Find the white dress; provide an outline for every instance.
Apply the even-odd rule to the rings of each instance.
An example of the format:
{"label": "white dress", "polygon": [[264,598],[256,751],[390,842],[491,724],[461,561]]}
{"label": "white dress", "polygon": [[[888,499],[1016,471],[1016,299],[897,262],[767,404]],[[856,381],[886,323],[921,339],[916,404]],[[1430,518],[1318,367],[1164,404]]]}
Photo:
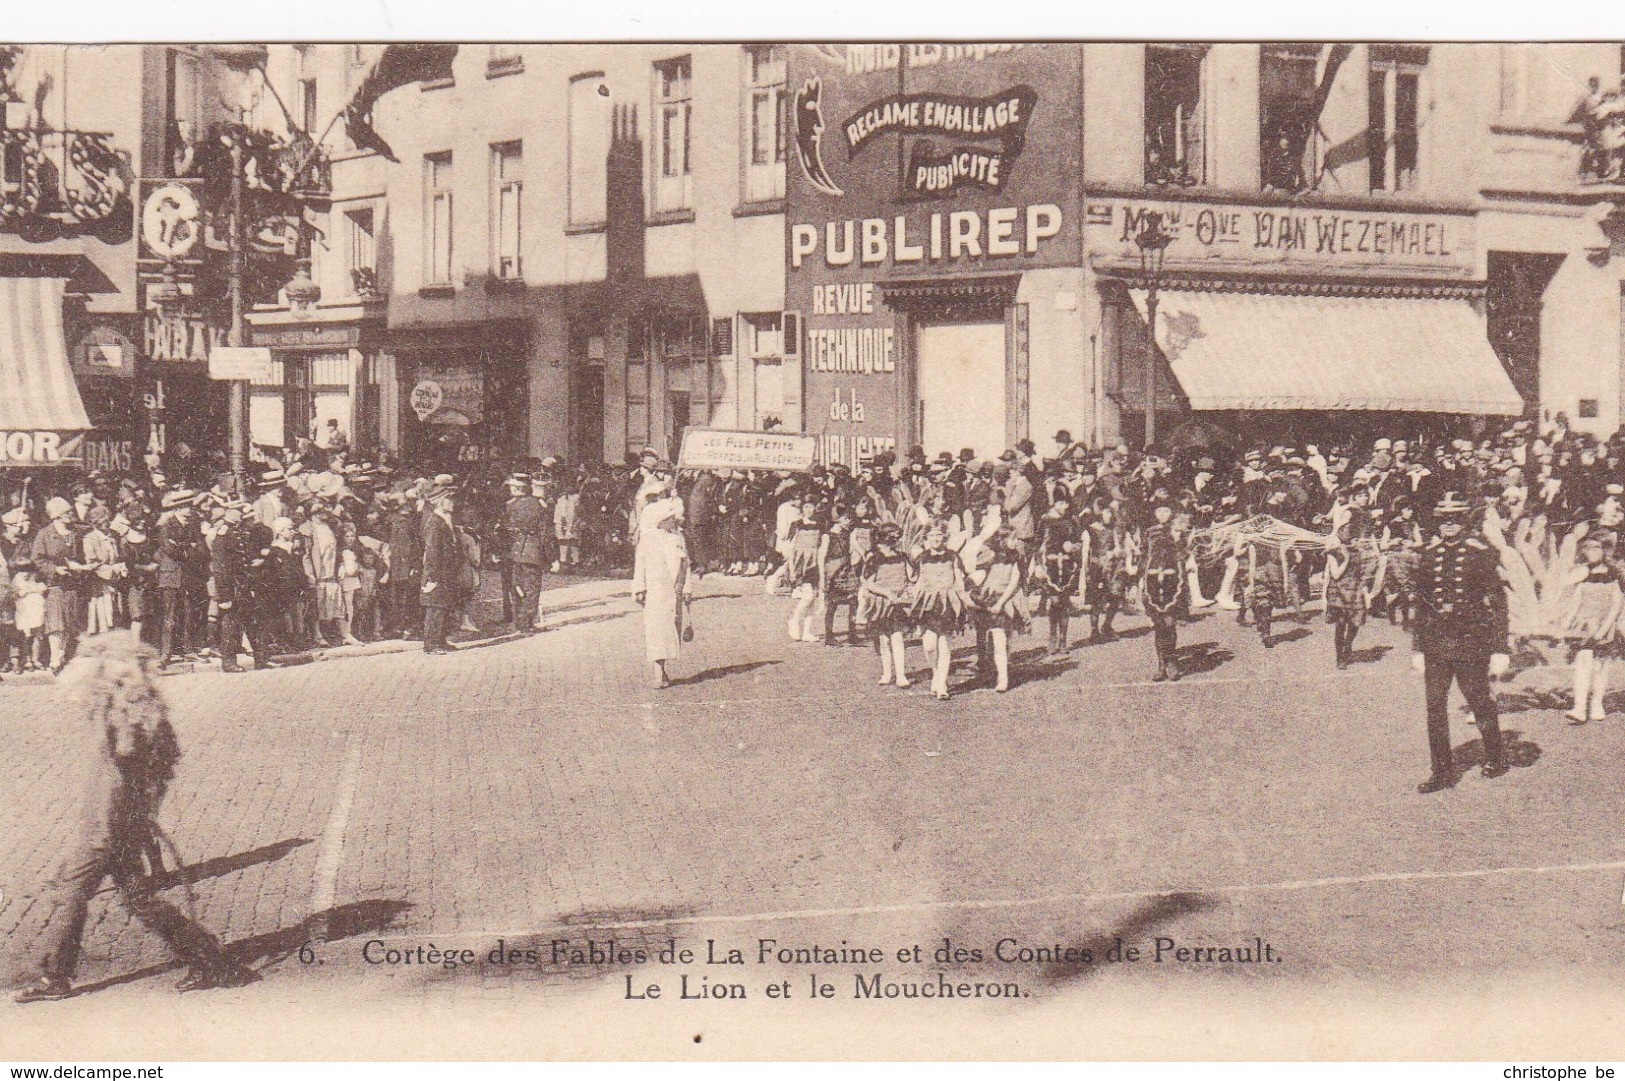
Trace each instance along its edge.
{"label": "white dress", "polygon": [[645,594],[643,613],[646,659],[651,662],[672,660],[679,655],[685,614],[683,601],[691,594],[692,586],[688,573],[688,558],[683,533],[662,528],[662,523],[682,522],[683,502],[674,496],[653,501],[644,506],[639,517],[639,537],[635,555],[632,589]]}

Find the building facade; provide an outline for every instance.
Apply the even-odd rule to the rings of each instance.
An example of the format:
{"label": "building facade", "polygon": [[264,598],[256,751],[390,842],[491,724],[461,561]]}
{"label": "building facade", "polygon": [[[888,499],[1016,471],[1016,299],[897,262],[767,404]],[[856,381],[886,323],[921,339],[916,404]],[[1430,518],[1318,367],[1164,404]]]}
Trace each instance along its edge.
{"label": "building facade", "polygon": [[[364,154],[335,162],[333,207],[322,296],[348,302],[344,279],[358,280],[356,260],[374,259],[370,283],[382,301],[362,297],[361,312],[381,307],[379,350],[367,350],[368,322],[362,320],[358,384],[376,386],[377,442],[406,460],[436,466],[526,455],[616,461],[648,444],[674,456],[685,426],[755,427],[784,422],[784,358],[781,344],[786,131],[783,46],[466,46],[459,50],[452,77],[392,92],[378,107],[375,124],[399,161]],[[360,240],[359,214],[372,231]]]}
{"label": "building facade", "polygon": [[1583,124],[1575,112],[1590,76],[1618,85],[1620,49],[1612,46],[1040,44],[794,47],[791,76],[797,155],[790,186],[787,307],[804,322],[804,429],[825,436],[826,456],[846,460],[901,442],[934,452],[1046,440],[1059,427],[1091,443],[1143,442],[1149,422],[1160,436],[1205,440],[1213,431],[1331,435],[1387,422],[1448,426],[1464,415],[1567,414],[1576,424],[1610,433],[1620,420],[1619,267],[1598,253],[1610,189],[1582,178]]}
{"label": "building facade", "polygon": [[686,426],[798,430],[819,436],[826,460],[855,461],[896,445],[983,451],[1066,429],[1083,442],[1144,440],[1149,385],[1158,439],[1362,428],[1389,422],[1455,424],[1465,415],[1567,417],[1574,426],[1607,435],[1625,418],[1625,184],[1596,120],[1621,78],[1616,45],[930,43],[907,45],[462,45],[448,77],[392,90],[373,116],[395,159],[353,142],[341,113],[384,47],[373,45],[18,47],[7,66],[0,252],[10,307],[37,323],[39,281],[57,281],[45,306],[85,414],[79,461],[118,468],[150,450],[223,447],[230,422],[225,383],[209,378],[207,357],[229,326],[221,283],[181,267],[183,303],[160,310],[161,264],[138,241],[141,199],[154,183],[186,174],[221,123],[321,145],[325,188],[249,243],[276,256],[248,306],[246,344],[268,347],[274,360],[249,391],[246,424],[254,443],[282,448],[335,424],[356,447],[437,469],[523,455],[616,460],[647,445],[674,457]]}

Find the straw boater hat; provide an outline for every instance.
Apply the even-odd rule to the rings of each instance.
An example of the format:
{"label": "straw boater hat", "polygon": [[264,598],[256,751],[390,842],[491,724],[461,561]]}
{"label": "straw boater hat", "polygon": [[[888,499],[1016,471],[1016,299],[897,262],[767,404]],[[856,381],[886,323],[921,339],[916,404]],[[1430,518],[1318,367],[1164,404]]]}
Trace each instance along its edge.
{"label": "straw boater hat", "polygon": [[532,482],[532,478],[531,474],[524,472],[513,472],[506,479],[505,483],[510,486],[522,488],[529,486]]}
{"label": "straw boater hat", "polygon": [[161,510],[174,510],[186,506],[192,506],[197,496],[195,492],[189,489],[182,488],[169,490],[163,494],[161,502]]}

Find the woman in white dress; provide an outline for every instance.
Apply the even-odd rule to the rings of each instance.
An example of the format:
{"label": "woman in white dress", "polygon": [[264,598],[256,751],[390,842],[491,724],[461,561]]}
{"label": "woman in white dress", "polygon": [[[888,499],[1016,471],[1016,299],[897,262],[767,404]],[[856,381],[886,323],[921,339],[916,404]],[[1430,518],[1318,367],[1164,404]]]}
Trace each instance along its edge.
{"label": "woman in white dress", "polygon": [[670,477],[656,477],[648,482],[639,494],[639,528],[632,587],[636,601],[642,605],[646,658],[655,668],[655,684],[659,689],[669,685],[666,663],[678,657],[687,626],[688,606],[693,591],[683,530],[683,502],[674,494]]}

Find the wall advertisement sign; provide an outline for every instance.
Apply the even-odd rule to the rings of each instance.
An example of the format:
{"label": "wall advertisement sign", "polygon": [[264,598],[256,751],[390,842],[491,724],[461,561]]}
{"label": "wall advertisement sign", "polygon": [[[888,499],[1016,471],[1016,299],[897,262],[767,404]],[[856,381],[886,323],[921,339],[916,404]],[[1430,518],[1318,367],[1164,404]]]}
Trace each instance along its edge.
{"label": "wall advertisement sign", "polygon": [[908,431],[907,325],[885,302],[881,283],[908,279],[965,277],[1046,267],[1076,266],[1081,256],[1079,76],[1082,49],[1074,45],[805,45],[789,47],[790,142],[794,150],[787,167],[787,309],[802,313],[803,430],[819,437],[819,458],[850,463],[894,446]]}
{"label": "wall advertisement sign", "polygon": [[685,429],[678,464],[679,469],[719,469],[804,472],[810,469],[816,458],[816,441],[813,437],[787,433],[690,428]]}

